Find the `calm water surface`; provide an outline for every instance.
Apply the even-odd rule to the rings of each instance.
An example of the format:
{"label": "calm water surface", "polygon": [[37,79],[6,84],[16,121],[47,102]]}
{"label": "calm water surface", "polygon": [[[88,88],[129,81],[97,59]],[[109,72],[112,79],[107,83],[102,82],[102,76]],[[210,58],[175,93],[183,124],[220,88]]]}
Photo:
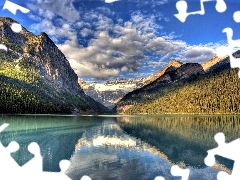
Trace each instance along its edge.
{"label": "calm water surface", "polygon": [[23,165],[33,157],[27,150],[27,146],[32,142],[37,142],[40,146],[43,159],[44,171],[59,171],[59,167],[58,163],[63,159],[67,159],[71,161],[71,165],[67,171],[68,176],[75,180],[80,179],[83,175],[87,175],[94,179],[106,180],[121,179],[127,180],[134,179],[153,179],[157,176],[164,176],[166,180],[182,179],[179,177],[173,177],[170,173],[171,166],[175,164],[189,168],[191,171],[189,179],[211,179],[215,180],[219,169],[224,169],[224,165],[230,170],[234,162],[217,156],[218,165],[217,168],[210,168],[205,166],[204,159],[207,154],[207,150],[217,147],[213,137],[218,132],[224,132],[226,136],[226,141],[228,142],[239,137],[240,133],[240,120],[239,116],[221,116],[185,115],[139,116],[66,116],[44,115],[0,115],[0,124],[9,123],[10,125],[1,133],[0,140],[5,147],[12,141],[17,141],[21,149],[12,155],[19,164]]}

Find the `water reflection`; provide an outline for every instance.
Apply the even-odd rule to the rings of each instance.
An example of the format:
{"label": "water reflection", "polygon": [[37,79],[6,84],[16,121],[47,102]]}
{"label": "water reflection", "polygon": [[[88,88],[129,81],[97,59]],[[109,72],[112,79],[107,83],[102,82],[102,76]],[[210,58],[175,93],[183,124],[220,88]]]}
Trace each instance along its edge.
{"label": "water reflection", "polygon": [[[183,162],[187,165],[199,168],[205,168],[204,159],[207,154],[207,150],[214,148],[218,146],[213,137],[216,133],[220,132],[224,132],[226,137],[227,142],[231,141],[239,137],[240,133],[240,120],[239,116],[225,116],[181,115],[164,115],[160,116],[142,116],[122,117],[118,117],[117,120],[118,124],[128,133],[149,143],[162,150],[161,151],[169,157],[169,159],[175,163]],[[231,169],[233,162],[228,160],[224,159],[218,157],[217,160],[222,164],[226,166]]]}
{"label": "water reflection", "polygon": [[[85,133],[83,135],[76,145],[76,150],[71,159],[71,166],[67,173],[72,179],[80,179],[84,175],[89,175],[93,179],[154,179],[155,176],[159,175],[170,176],[170,165],[168,162],[157,155],[154,155],[150,152],[144,149],[142,145],[141,146],[141,141],[126,134],[122,130],[116,123],[113,119],[109,118],[103,122],[101,126],[95,127],[89,130]],[[146,159],[149,161],[146,163]]]}
{"label": "water reflection", "polygon": [[[44,166],[44,171],[59,171],[59,161],[63,159],[71,159],[72,163],[68,171],[68,175],[74,180],[79,179],[84,175],[88,175],[93,179],[102,179],[106,180],[111,179],[153,179],[161,175],[168,179],[181,179],[170,174],[170,169],[173,164],[179,164],[190,169],[190,179],[216,179],[217,169],[221,169],[221,166],[213,168],[206,167],[203,161],[206,155],[207,150],[217,146],[213,138],[216,133],[220,131],[225,133],[228,142],[239,137],[240,121],[239,116],[175,116],[171,115],[161,116],[118,116],[114,117],[108,116],[43,116],[0,116],[0,124],[7,122],[11,125],[1,133],[0,140],[5,147],[13,140],[17,141],[20,145],[21,149],[13,155],[20,165],[24,164],[33,157],[27,150],[27,145],[34,141],[40,145]],[[233,165],[229,161],[218,159],[220,163],[230,166]]]}
{"label": "water reflection", "polygon": [[2,115],[0,118],[0,125],[6,122],[10,124],[5,130],[1,132],[0,140],[3,145],[6,146],[12,141],[16,141],[20,144],[20,149],[15,153],[11,154],[19,164],[19,165],[23,165],[34,156],[30,153],[29,154],[27,147],[32,142],[37,142],[41,149],[41,154],[43,158],[43,171],[59,171],[59,162],[63,159],[70,159],[71,155],[75,148],[76,141],[82,136],[86,129],[91,128],[96,125],[102,122],[101,118],[94,117],[62,116],[43,116],[45,115],[33,116],[32,115],[26,116]]}
{"label": "water reflection", "polygon": [[[71,158],[71,165],[67,172],[68,175],[74,180],[80,179],[83,175],[87,175],[94,179],[102,180],[115,179],[142,179],[140,180],[149,179],[153,179],[157,176],[163,176],[167,179],[182,179],[179,177],[173,177],[170,173],[170,169],[173,164],[164,153],[153,146],[125,133],[113,119],[110,118],[104,121],[101,126],[95,127],[87,131],[77,143],[75,152]],[[199,179],[200,177],[206,179],[216,179],[217,171],[211,168],[195,169],[192,167],[187,167],[191,169],[190,179]],[[185,163],[179,163],[184,167]]]}

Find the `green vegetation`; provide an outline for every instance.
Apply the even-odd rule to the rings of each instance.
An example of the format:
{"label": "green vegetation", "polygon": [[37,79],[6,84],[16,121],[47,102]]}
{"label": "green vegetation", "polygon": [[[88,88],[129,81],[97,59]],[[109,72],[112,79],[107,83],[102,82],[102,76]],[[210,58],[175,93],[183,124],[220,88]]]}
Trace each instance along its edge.
{"label": "green vegetation", "polygon": [[55,113],[63,113],[67,114],[71,113],[75,108],[79,108],[83,110],[83,111],[87,109],[88,105],[86,105],[84,101],[69,92],[65,91],[57,92],[47,86],[46,84],[42,83],[32,84],[28,84],[20,80],[11,78],[4,76],[0,75],[0,85],[1,83],[0,90],[0,113],[18,113],[22,114],[27,113],[31,114],[40,113],[44,113],[48,114]]}
{"label": "green vegetation", "polygon": [[[168,115],[148,116],[140,115],[142,116],[124,117],[118,117],[117,121],[123,130],[132,135],[158,148],[162,152],[174,163],[179,163],[183,162],[187,165],[202,167],[205,167],[204,159],[207,154],[207,150],[214,148],[218,146],[213,137],[216,133],[221,132],[225,133],[226,138],[226,142],[232,141],[239,137],[240,133],[239,131],[240,125],[240,121],[239,116],[235,115],[174,115]],[[227,161],[222,164],[229,166]],[[218,161],[222,161],[219,158]]]}
{"label": "green vegetation", "polygon": [[33,54],[35,53],[35,47],[37,46],[37,42],[31,42],[33,43],[28,43],[26,46],[26,52],[32,55]]}
{"label": "green vegetation", "polygon": [[[9,18],[5,18],[1,20],[1,26],[6,26],[0,38],[0,44],[7,46],[7,51],[0,50],[0,113],[58,113],[64,114],[75,113],[105,113],[108,109],[83,93],[78,85],[75,81],[77,78],[63,54],[58,49],[52,41],[44,32],[37,36],[36,36],[23,28],[21,33],[17,34],[13,33],[9,25],[13,20]],[[65,66],[64,68],[60,66]]]}
{"label": "green vegetation", "polygon": [[23,53],[23,51],[22,47],[6,38],[7,37],[3,37],[0,41],[0,44],[4,44],[6,47],[12,51],[14,51],[21,54]]}
{"label": "green vegetation", "polygon": [[0,66],[0,113],[27,113],[31,114],[40,113],[55,113],[68,114],[72,113],[75,108],[84,111],[86,111],[89,107],[83,100],[71,93],[65,90],[57,90],[50,87],[38,73],[35,69],[35,64],[31,59],[23,58],[16,61],[13,61],[1,59],[2,63]]}
{"label": "green vegetation", "polygon": [[122,113],[131,114],[153,114],[176,113],[195,113],[212,114],[216,113],[223,114],[236,114],[240,113],[240,81],[237,75],[237,69],[233,69],[229,70],[226,70],[222,72],[211,74],[207,74],[196,77],[190,80],[180,81],[176,83],[173,83],[156,87],[153,89],[143,91],[141,89],[132,93],[128,94],[123,100],[122,104],[125,105],[130,102],[135,105]]}

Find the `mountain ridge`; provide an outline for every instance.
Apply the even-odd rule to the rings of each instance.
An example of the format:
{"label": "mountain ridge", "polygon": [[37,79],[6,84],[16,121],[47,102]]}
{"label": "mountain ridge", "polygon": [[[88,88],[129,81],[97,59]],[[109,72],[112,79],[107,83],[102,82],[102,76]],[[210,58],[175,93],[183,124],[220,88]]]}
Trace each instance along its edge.
{"label": "mountain ridge", "polygon": [[[29,93],[34,97],[37,95],[39,102],[46,95],[44,102],[52,98],[52,102],[48,102],[55,108],[58,113],[61,113],[61,108],[59,109],[58,107],[70,106],[62,109],[64,114],[65,109],[69,109],[65,112],[69,113],[73,112],[88,113],[92,114],[95,113],[103,113],[108,110],[101,104],[93,100],[91,97],[87,96],[78,84],[78,76],[71,67],[69,62],[64,55],[58,48],[45,32],[43,32],[36,36],[23,27],[20,33],[13,32],[10,27],[13,22],[17,23],[18,22],[10,18],[0,17],[0,44],[5,44],[8,49],[7,53],[1,50],[1,57],[0,62],[2,63],[0,69],[0,75],[7,77],[4,78],[6,87],[1,89],[3,96],[6,92],[6,88],[11,86],[11,84],[7,84],[6,78],[11,78],[22,81],[28,84],[28,88],[24,90],[24,87],[18,86],[19,89],[14,89],[14,91],[25,91]],[[36,85],[41,89],[41,85],[50,90],[41,91],[42,95],[37,92],[37,88],[33,92],[37,94],[32,94],[30,88],[34,89]],[[71,100],[76,102],[74,103],[70,103]],[[5,100],[6,104],[7,100]]]}
{"label": "mountain ridge", "polygon": [[[227,83],[224,81],[228,78],[236,82],[238,78],[234,74],[235,70],[230,69],[230,63],[228,55],[220,58],[216,56],[211,59],[201,64],[195,63],[186,63],[175,69],[169,71],[165,71],[154,81],[139,89],[133,91],[129,93],[120,100],[115,107],[115,112],[122,114],[126,113],[131,114],[137,114],[141,111],[146,113],[145,109],[148,107],[151,109],[149,112],[157,112],[153,106],[153,102],[159,102],[154,104],[155,108],[163,106],[160,101],[162,98],[167,105],[165,106],[171,107],[166,100],[167,98],[171,104],[176,104],[177,108],[171,106],[172,109],[176,109],[176,112],[171,111],[168,112],[174,113],[183,113],[183,109],[179,108],[182,106],[178,103],[180,100],[185,102],[187,106],[192,103],[198,100],[206,103],[211,105],[210,98],[207,102],[203,95],[200,99],[195,100],[193,99],[189,100],[188,98],[192,98],[190,90],[186,91],[188,86],[190,87],[194,86],[195,88],[193,91],[204,94],[204,93],[210,91],[205,88],[208,86],[203,80],[207,81],[207,76],[210,80],[209,87],[213,84],[218,87],[214,79],[218,79],[225,82],[221,84],[221,89],[226,89],[232,95],[234,99],[237,99],[228,86],[224,87]],[[203,111],[198,109],[193,111],[192,112],[209,113],[206,109]],[[240,57],[240,51],[238,51],[233,54],[236,57]],[[207,90],[203,92],[197,90],[197,86]],[[214,93],[219,95],[218,99],[218,103],[221,101],[219,93],[223,90],[219,90],[220,92]],[[163,111],[159,110],[158,113],[167,113],[168,111],[166,109]],[[190,109],[188,112],[186,109],[185,113],[191,113]],[[229,112],[230,110],[225,111],[221,110],[221,112]],[[182,93],[186,98],[180,96]],[[235,83],[235,86],[238,86],[238,83]],[[214,96],[209,94],[206,96]],[[168,64],[164,69],[167,69]],[[180,89],[184,89],[184,94],[182,90]],[[196,83],[199,82],[199,85]],[[220,106],[215,104],[213,105]],[[178,98],[177,92],[179,96]],[[226,101],[229,104],[230,103]]]}
{"label": "mountain ridge", "polygon": [[173,59],[166,65],[168,66],[166,66],[155,75],[152,76],[154,77],[149,77],[145,85],[143,86],[145,86],[151,83],[156,80],[160,77],[167,71],[173,69],[175,69],[181,66],[182,64],[183,63],[175,59]]}

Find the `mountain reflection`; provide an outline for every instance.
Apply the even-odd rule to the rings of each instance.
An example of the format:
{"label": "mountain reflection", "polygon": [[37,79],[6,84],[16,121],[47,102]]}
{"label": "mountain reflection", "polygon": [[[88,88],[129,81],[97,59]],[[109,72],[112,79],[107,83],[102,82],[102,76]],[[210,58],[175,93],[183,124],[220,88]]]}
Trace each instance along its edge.
{"label": "mountain reflection", "polygon": [[[207,151],[218,146],[214,139],[214,135],[219,132],[225,133],[226,141],[229,142],[239,137],[240,133],[240,120],[239,116],[217,115],[159,115],[157,116],[146,116],[118,117],[117,122],[123,130],[129,134],[138,138],[160,149],[163,153],[167,155],[172,162],[177,163],[184,162],[188,166],[192,166],[198,168],[205,168],[204,159],[207,155]],[[228,160],[217,157],[217,161],[231,169],[233,161]]]}
{"label": "mountain reflection", "polygon": [[[87,131],[83,134],[82,138],[78,140],[75,151],[71,158],[71,165],[67,172],[69,177],[74,180],[81,179],[82,175],[87,175],[94,179],[102,180],[115,179],[123,179],[127,180],[134,179],[153,179],[157,176],[163,176],[167,179],[181,179],[181,177],[175,177],[170,174],[170,169],[173,164],[166,155],[156,148],[124,132],[114,120],[114,118],[109,118],[104,121],[101,126],[96,126]],[[211,168],[195,169],[192,167],[187,167],[191,169],[190,179],[199,179],[199,177],[206,179],[216,179],[216,175],[217,171]],[[183,162],[178,164],[185,166]]]}
{"label": "mountain reflection", "polygon": [[72,180],[79,179],[84,175],[89,175],[93,179],[153,179],[158,175],[163,175],[170,178],[170,165],[167,161],[156,154],[152,154],[149,147],[149,149],[141,143],[141,141],[133,137],[126,134],[113,119],[108,119],[103,122],[101,126],[95,127],[91,129],[84,133],[81,139],[79,139],[76,145],[76,150],[71,159],[71,165],[67,173]]}
{"label": "mountain reflection", "polygon": [[157,176],[164,176],[166,180],[182,179],[179,177],[173,177],[170,173],[171,165],[177,164],[190,169],[190,175],[189,180],[203,179],[208,180],[217,179],[216,175],[221,166],[213,168],[206,167],[203,162],[208,150],[217,146],[213,138],[216,133],[220,131],[224,132],[228,142],[239,137],[240,121],[239,116],[205,116],[201,115],[197,116],[178,115],[138,116],[70,116],[40,115],[36,116],[28,115],[2,115],[0,118],[0,124],[7,122],[11,125],[1,133],[0,140],[5,147],[13,140],[19,142],[20,148],[13,156],[20,165],[24,164],[33,157],[27,148],[32,141],[37,142],[40,146],[43,159],[43,171],[59,171],[59,162],[63,159],[70,159],[72,163],[67,173],[74,180],[79,179],[84,175],[88,175],[93,179],[101,180],[116,179],[133,180],[137,179],[142,180],[148,179],[153,180]]}
{"label": "mountain reflection", "polygon": [[1,131],[0,142],[6,147],[12,141],[16,141],[20,145],[20,149],[16,152],[11,154],[12,156],[17,162],[21,166],[29,161],[33,156],[28,150],[28,145],[32,142],[37,142],[39,145],[41,150],[41,154],[43,158],[43,171],[52,171],[56,172],[60,170],[59,167],[59,162],[63,159],[69,159],[74,151],[77,140],[81,137],[85,130],[90,128],[101,123],[102,122],[101,118],[97,117],[64,116],[48,115],[2,115],[0,118],[0,125],[6,122],[10,124],[2,133]]}
{"label": "mountain reflection", "polygon": [[77,150],[78,149],[82,148],[80,147],[85,145],[92,146],[105,146],[103,145],[114,146],[133,147],[135,147],[137,144],[137,140],[134,138],[124,133],[120,127],[112,120],[105,120],[102,125],[102,126],[94,128],[85,133],[84,133],[83,137],[79,140],[76,146],[77,146]]}

